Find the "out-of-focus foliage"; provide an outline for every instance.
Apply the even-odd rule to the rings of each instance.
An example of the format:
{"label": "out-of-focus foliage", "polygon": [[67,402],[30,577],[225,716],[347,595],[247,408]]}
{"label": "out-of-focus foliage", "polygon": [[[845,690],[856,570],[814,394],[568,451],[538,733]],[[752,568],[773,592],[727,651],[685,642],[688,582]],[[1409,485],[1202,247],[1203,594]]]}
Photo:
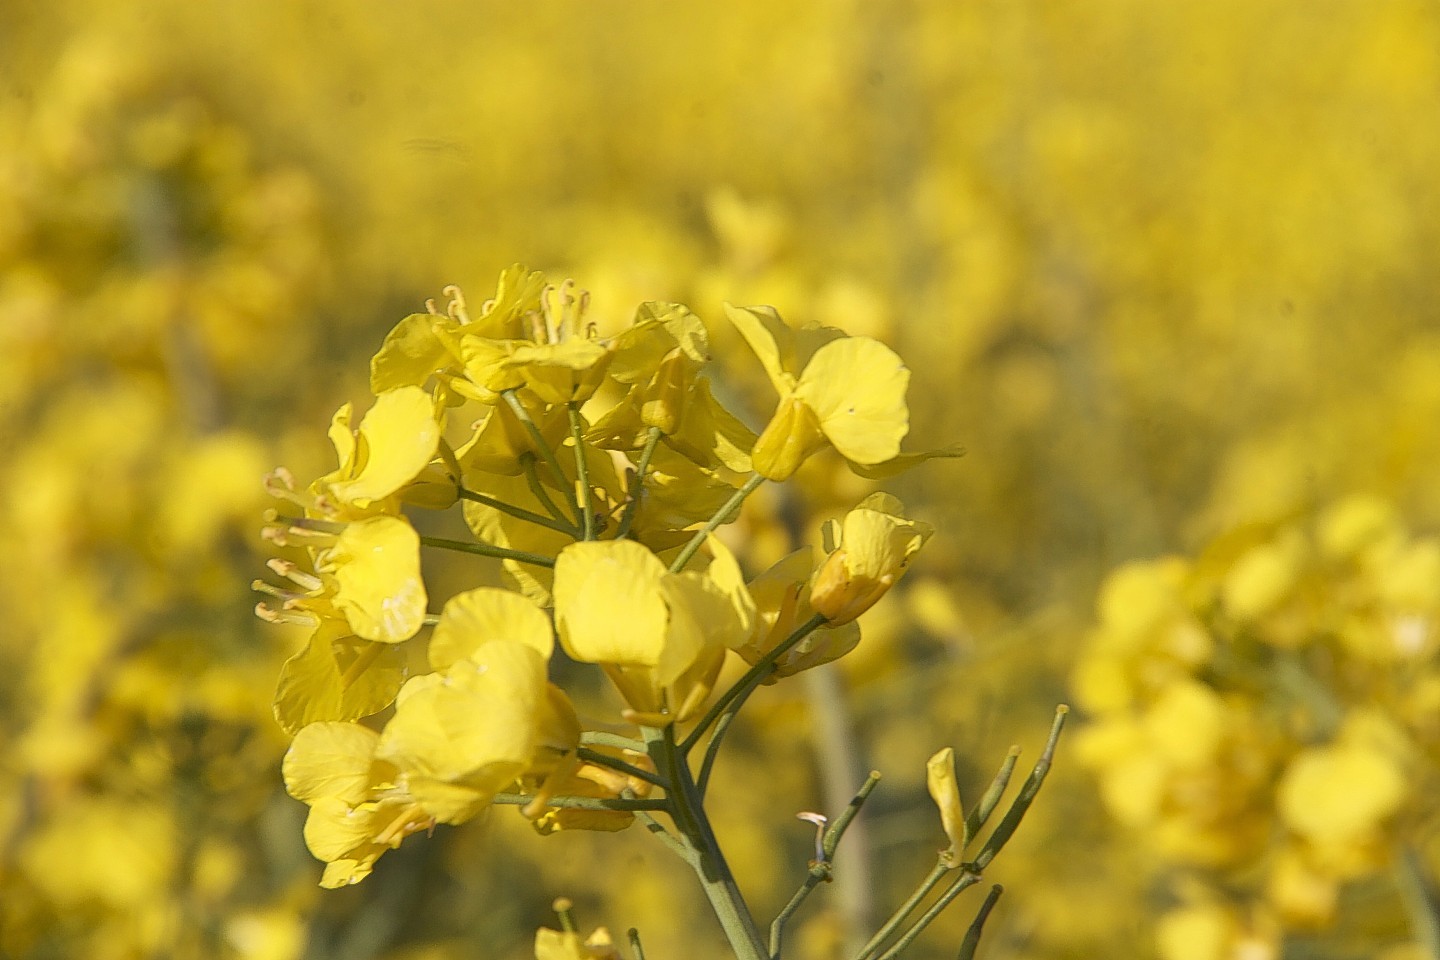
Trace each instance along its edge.
{"label": "out-of-focus foliage", "polygon": [[[776,689],[736,743],[773,758],[761,778],[740,763],[716,769],[716,790],[748,784],[750,801],[719,820],[739,859],[787,851],[802,871],[807,839],[774,798],[822,790],[848,719],[860,743],[851,768],[898,771],[869,805],[874,897],[888,903],[895,852],[931,843],[923,763],[941,744],[956,744],[962,796],[975,796],[1011,739],[1031,745],[1070,673],[1104,573],[1131,559],[1186,553],[1250,522],[1272,531],[1357,490],[1382,497],[1422,543],[1440,521],[1440,320],[1434,308],[1440,169],[1440,11],[1412,0],[1049,3],[501,4],[179,3],[15,2],[0,6],[0,466],[3,732],[0,922],[5,953],[23,956],[524,956],[555,892],[575,896],[584,922],[654,929],[654,956],[699,955],[694,921],[670,900],[680,877],[641,843],[619,864],[581,838],[563,838],[538,862],[512,852],[509,817],[392,854],[363,889],[312,902],[313,865],[288,841],[302,813],[271,775],[285,740],[268,716],[271,676],[300,639],[271,640],[248,621],[259,473],[280,461],[307,475],[326,468],[311,440],[332,409],[364,388],[355,373],[392,323],[446,281],[480,286],[516,258],[587,278],[597,322],[617,327],[644,298],[688,302],[723,341],[721,301],[774,304],[785,316],[878,337],[912,361],[911,430],[923,445],[959,438],[969,458],[905,482],[905,502],[951,536],[931,544],[906,590],[865,614],[866,641],[807,699]],[[1062,767],[1012,851],[987,947],[995,957],[1144,956],[1155,949],[1155,918],[1174,905],[1161,939],[1194,942],[1256,919],[1203,890],[1157,891],[1140,878],[1153,849],[1104,825],[1085,779],[1068,780]],[[752,573],[868,489],[829,461],[801,470],[808,501],[770,499],[732,545]],[[1388,908],[1342,938],[1313,933],[1306,949],[1363,958],[1410,936]],[[852,915],[884,907],[843,889],[839,908],[804,931],[795,951],[824,958]],[[737,371],[731,387],[757,429],[774,407],[770,384]],[[1222,861],[1249,818],[1202,854]],[[779,875],[755,897],[782,901],[792,884]],[[459,589],[437,573],[433,596]]]}

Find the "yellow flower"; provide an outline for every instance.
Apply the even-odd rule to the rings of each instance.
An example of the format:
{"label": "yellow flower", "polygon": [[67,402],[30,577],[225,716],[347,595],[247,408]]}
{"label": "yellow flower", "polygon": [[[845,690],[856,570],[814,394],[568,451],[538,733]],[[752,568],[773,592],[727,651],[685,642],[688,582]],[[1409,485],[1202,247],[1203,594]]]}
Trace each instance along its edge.
{"label": "yellow flower", "polygon": [[903,503],[889,494],[877,493],[868,497],[848,513],[841,524],[827,524],[827,538],[835,541],[833,549],[816,574],[811,589],[811,606],[835,625],[849,623],[870,608],[903,576],[911,558],[932,534],[930,525],[905,518]]}
{"label": "yellow flower", "polygon": [[721,665],[726,647],[739,644],[752,630],[753,608],[729,553],[712,537],[709,544],[715,558],[708,572],[672,574],[646,546],[629,540],[574,543],[559,553],[554,573],[555,619],[560,641],[573,660],[601,664],[632,708],[626,715],[636,722],[663,725],[690,717],[703,705]]}
{"label": "yellow flower", "polygon": [[426,614],[427,596],[420,574],[419,538],[406,519],[381,516],[347,524],[332,545],[319,551],[316,560],[317,572],[333,581],[332,603],[344,616],[357,636],[370,640],[392,643],[406,640],[418,631]]}
{"label": "yellow flower", "polygon": [[1306,749],[1292,759],[1279,784],[1276,800],[1281,819],[1293,831],[1319,847],[1340,848],[1370,842],[1381,824],[1401,807],[1410,791],[1404,772],[1390,757],[1367,744],[1341,742],[1331,745]]}
{"label": "yellow flower", "polygon": [[434,820],[404,792],[395,767],[375,757],[380,735],[356,723],[318,722],[300,729],[284,758],[281,770],[288,793],[311,806],[303,834],[312,854],[327,864],[321,886],[336,887],[358,882],[370,874],[374,863],[386,850],[398,846],[404,837],[433,826]]}
{"label": "yellow flower", "polygon": [[[789,478],[808,456],[829,443],[846,459],[862,465],[880,464],[897,456],[909,426],[905,396],[910,373],[898,356],[885,345],[866,337],[845,337],[837,330],[792,331],[771,307],[736,308],[726,303],[726,313],[760,359],[780,398],[776,412],[750,452],[755,471],[777,482]],[[796,356],[802,346],[811,349],[810,356]]]}
{"label": "yellow flower", "polygon": [[494,339],[518,339],[526,335],[525,317],[539,309],[546,282],[542,273],[528,271],[523,265],[515,264],[501,272],[494,298],[486,302],[479,317],[472,320],[458,288],[446,288],[454,296],[447,314],[432,312],[410,315],[400,322],[388,335],[371,362],[371,389],[377,395],[400,386],[424,386],[432,375],[458,375],[461,358],[452,348],[458,335],[465,334]]}
{"label": "yellow flower", "polygon": [[409,794],[436,821],[454,823],[469,819],[489,804],[496,794],[546,758],[541,754],[570,752],[578,745],[579,729],[572,715],[556,717],[557,709],[568,709],[568,702],[552,699],[546,677],[546,659],[533,645],[508,639],[491,639],[443,671],[409,679],[397,698],[395,714],[382,732],[375,756],[392,763],[402,774]]}

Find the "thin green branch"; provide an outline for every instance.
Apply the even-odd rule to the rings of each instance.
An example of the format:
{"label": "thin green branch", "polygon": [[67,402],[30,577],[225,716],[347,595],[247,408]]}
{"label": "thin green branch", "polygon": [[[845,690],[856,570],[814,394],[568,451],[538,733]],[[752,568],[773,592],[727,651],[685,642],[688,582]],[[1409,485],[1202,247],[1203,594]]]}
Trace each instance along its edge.
{"label": "thin green branch", "polygon": [[759,659],[707,712],[680,745],[680,753],[685,756],[692,750],[709,726],[728,708],[734,700],[746,698],[773,670],[778,659],[816,629],[826,623],[826,617],[816,614],[793,631],[791,635]]}
{"label": "thin green branch", "polygon": [[969,927],[961,945],[957,960],[972,960],[982,935],[984,926],[997,901],[1004,891],[1001,885],[997,884],[992,886],[975,919]]}
{"label": "thin green branch", "polygon": [[507,404],[527,430],[536,449],[551,471],[560,489],[565,492],[573,517],[577,525],[581,522],[581,510],[569,481],[566,477],[555,452],[546,440],[528,411],[520,401],[514,389],[500,392]]}
{"label": "thin green branch", "polygon": [[[602,811],[624,811],[640,813],[646,811],[664,811],[668,809],[668,803],[663,799],[647,799],[603,798],[571,796],[558,796],[545,799],[546,806],[556,808]],[[535,801],[536,797],[528,794],[500,793],[495,796],[492,802],[498,805],[511,805],[524,806]]]}
{"label": "thin green branch", "polygon": [[872,771],[866,781],[855,795],[842,813],[825,831],[820,842],[820,858],[810,863],[806,878],[787,904],[776,917],[770,928],[769,947],[771,960],[780,960],[785,926],[810,894],[820,883],[830,881],[833,873],[832,864],[840,841],[859,810],[881,779],[880,772]]}
{"label": "thin green branch", "polygon": [[738,960],[767,960],[768,956],[763,939],[720,848],[683,755],[675,743],[673,727],[643,729],[657,762],[675,788],[670,797],[670,813],[678,829],[696,854],[692,866]]}
{"label": "thin green branch", "polygon": [[1051,730],[1045,747],[1025,783],[1000,822],[985,842],[973,863],[966,865],[968,869],[978,874],[984,870],[1014,834],[1030,805],[1039,791],[1053,762],[1055,750],[1069,710],[1068,706],[1062,705],[1057,708]]}
{"label": "thin green branch", "polygon": [[523,521],[542,526],[572,536],[576,533],[572,526],[552,517],[530,511],[524,508],[512,505],[478,492],[459,487],[457,492],[460,499],[485,505]]}
{"label": "thin green branch", "polygon": [[671,572],[680,572],[699,549],[708,535],[725,522],[738,508],[748,496],[764,482],[766,478],[757,473],[751,475],[746,481],[716,512],[702,528],[697,531],[671,564],[669,568]]}
{"label": "thin green branch", "polygon": [[585,455],[584,433],[578,404],[572,400],[567,406],[576,466],[578,494],[583,497],[582,510],[582,540],[589,541],[595,539],[595,519],[592,492],[590,488],[588,466]]}
{"label": "thin green branch", "polygon": [[619,527],[616,534],[616,539],[624,539],[628,536],[642,497],[644,478],[648,470],[651,459],[661,437],[661,432],[658,427],[651,426],[648,430],[645,443],[641,451],[639,460],[631,481],[629,495]]}
{"label": "thin green branch", "polygon": [[577,756],[585,762],[609,768],[667,790],[669,786],[666,780],[656,774],[638,767],[618,758],[581,746],[577,750]]}
{"label": "thin green branch", "polygon": [[550,557],[523,551],[518,551],[482,543],[474,543],[420,535],[419,540],[424,545],[432,547],[494,558],[507,559],[542,567],[553,568],[556,561]]}
{"label": "thin green branch", "polygon": [[815,861],[810,866],[807,876],[791,899],[776,917],[771,926],[768,945],[770,960],[780,960],[782,953],[782,946],[784,927],[814,889],[821,883],[830,879],[831,871],[829,862]]}
{"label": "thin green branch", "polygon": [[645,960],[645,954],[637,928],[630,928],[627,932],[627,937],[634,955],[634,960]]}
{"label": "thin green branch", "polygon": [[703,798],[708,788],[708,783],[722,742],[729,725],[733,722],[746,698],[735,698],[717,720],[713,732],[708,742],[696,780],[697,789]]}
{"label": "thin green branch", "polygon": [[865,802],[883,777],[880,772],[871,770],[865,781],[845,809],[831,824],[825,832],[822,839],[822,849],[827,860],[833,859],[840,841]]}
{"label": "thin green branch", "polygon": [[672,834],[649,812],[637,812],[637,816],[644,824],[648,832],[655,836],[678,856],[694,868],[697,862],[696,853],[681,840]]}
{"label": "thin green branch", "polygon": [[559,508],[546,491],[538,476],[535,466],[535,456],[527,452],[520,457],[527,484],[532,494],[558,524],[562,525],[565,533],[579,540],[581,531]]}
{"label": "thin green branch", "polygon": [[936,901],[916,922],[892,947],[879,956],[879,960],[893,960],[909,947],[920,935],[954,900],[962,892],[980,881],[980,874],[966,870],[954,883],[948,887]]}
{"label": "thin green branch", "polygon": [[966,817],[964,828],[964,847],[968,847],[969,842],[979,834],[1003,796],[1012,776],[1021,751],[1018,746],[1012,746],[994,779],[976,806]]}
{"label": "thin green branch", "polygon": [[605,731],[584,731],[581,735],[581,744],[607,746],[643,754],[647,752],[646,745],[641,741]]}
{"label": "thin green branch", "polygon": [[874,955],[881,947],[901,926],[924,899],[955,866],[942,854],[935,866],[900,906],[894,912],[862,948],[854,960],[866,960]]}

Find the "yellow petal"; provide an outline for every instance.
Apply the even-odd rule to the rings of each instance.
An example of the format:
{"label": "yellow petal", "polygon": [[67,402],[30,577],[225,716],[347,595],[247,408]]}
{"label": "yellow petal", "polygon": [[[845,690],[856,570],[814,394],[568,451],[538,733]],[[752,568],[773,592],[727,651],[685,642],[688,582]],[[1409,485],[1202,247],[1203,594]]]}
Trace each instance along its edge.
{"label": "yellow petal", "polygon": [[551,657],[553,637],[549,619],[532,600],[514,591],[485,587],[458,594],[446,603],[429,645],[428,652],[431,667],[443,671],[457,661],[474,653],[481,645],[496,640],[517,642],[533,648],[546,660]]}
{"label": "yellow petal", "polygon": [[370,843],[374,829],[372,812],[373,804],[365,804],[358,808],[337,797],[330,796],[316,798],[312,803],[303,831],[306,846],[316,858],[327,862],[337,860]]}
{"label": "yellow petal", "polygon": [[325,797],[333,797],[352,805],[360,803],[367,797],[371,782],[371,770],[379,737],[375,731],[357,724],[341,722],[321,722],[308,725],[297,734],[282,762],[282,775],[288,792],[298,800],[312,802]]}
{"label": "yellow petal", "polygon": [[910,427],[905,399],[910,373],[897,354],[879,342],[865,337],[849,337],[829,342],[816,352],[800,377],[794,393],[814,411],[825,435],[843,457],[860,464],[875,464],[894,459],[900,452],[900,443]]}
{"label": "yellow petal", "polygon": [[443,343],[433,332],[433,326],[443,318],[427,313],[409,315],[395,326],[386,337],[380,349],[372,358],[370,368],[371,391],[377,395],[404,386],[423,386],[434,371],[446,368],[455,362]]}
{"label": "yellow petal", "polygon": [[756,472],[770,480],[782,483],[795,473],[808,457],[824,447],[826,436],[818,418],[810,406],[794,395],[785,395],[782,399],[768,424],[757,439],[751,452],[751,463]]}
{"label": "yellow petal", "polygon": [[402,648],[348,636],[348,625],[339,633],[327,624],[322,624],[307,642],[306,647],[283,664],[274,702],[274,715],[281,726],[292,735],[308,724],[320,721],[348,721],[378,713],[393,701],[403,682],[404,653]]}
{"label": "yellow petal", "polygon": [[424,390],[413,386],[400,388],[381,394],[363,419],[359,429],[359,473],[353,479],[332,484],[332,492],[342,501],[364,505],[390,496],[414,478],[436,455],[440,434],[432,398]]}
{"label": "yellow petal", "polygon": [[563,647],[572,658],[582,662],[654,667],[660,662],[664,649],[669,614],[658,586],[667,569],[649,549],[632,540],[572,543],[559,553],[554,571],[554,590],[556,627]]}
{"label": "yellow petal", "polygon": [[737,308],[726,302],[724,309],[727,317],[745,339],[760,360],[775,389],[784,397],[795,387],[792,373],[794,361],[794,333],[784,322],[772,306]]}
{"label": "yellow petal", "polygon": [[337,583],[334,604],[343,611],[355,634],[365,639],[391,643],[400,642],[414,635],[422,624],[426,612],[427,596],[420,574],[419,537],[405,519],[383,516],[348,524],[317,566],[334,576]]}
{"label": "yellow petal", "polygon": [[950,842],[948,853],[953,860],[962,854],[969,840],[965,825],[965,817],[956,780],[953,749],[946,747],[934,754],[927,763],[927,788],[940,813],[943,829]]}
{"label": "yellow petal", "polygon": [[540,710],[547,709],[545,662],[537,651],[520,643],[498,641],[482,645],[471,657],[454,663],[444,674],[413,679],[397,702],[396,713],[382,732],[376,755],[392,763],[407,775],[412,794],[436,819],[452,823],[472,815],[525,769],[535,751]]}

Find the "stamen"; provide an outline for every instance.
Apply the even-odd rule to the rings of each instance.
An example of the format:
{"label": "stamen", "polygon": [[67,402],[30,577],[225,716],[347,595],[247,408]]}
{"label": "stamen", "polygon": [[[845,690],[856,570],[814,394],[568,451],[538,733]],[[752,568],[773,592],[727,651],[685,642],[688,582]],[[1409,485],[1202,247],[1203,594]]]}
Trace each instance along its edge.
{"label": "stamen", "polygon": [[280,558],[272,558],[267,561],[267,566],[277,574],[290,580],[308,592],[320,591],[323,587],[323,581],[317,576],[304,570],[291,561]]}
{"label": "stamen", "polygon": [[451,298],[447,306],[447,312],[451,318],[462,324],[470,324],[470,318],[463,293],[457,285],[451,284],[443,288],[442,293]]}
{"label": "stamen", "polygon": [[441,315],[436,302],[434,298],[428,298],[424,301],[424,305],[428,314],[435,316],[441,316]]}
{"label": "stamen", "polygon": [[815,863],[823,863],[826,859],[823,844],[825,830],[829,819],[819,813],[807,811],[796,815],[798,819],[810,822],[816,826],[815,850],[816,850]]}

